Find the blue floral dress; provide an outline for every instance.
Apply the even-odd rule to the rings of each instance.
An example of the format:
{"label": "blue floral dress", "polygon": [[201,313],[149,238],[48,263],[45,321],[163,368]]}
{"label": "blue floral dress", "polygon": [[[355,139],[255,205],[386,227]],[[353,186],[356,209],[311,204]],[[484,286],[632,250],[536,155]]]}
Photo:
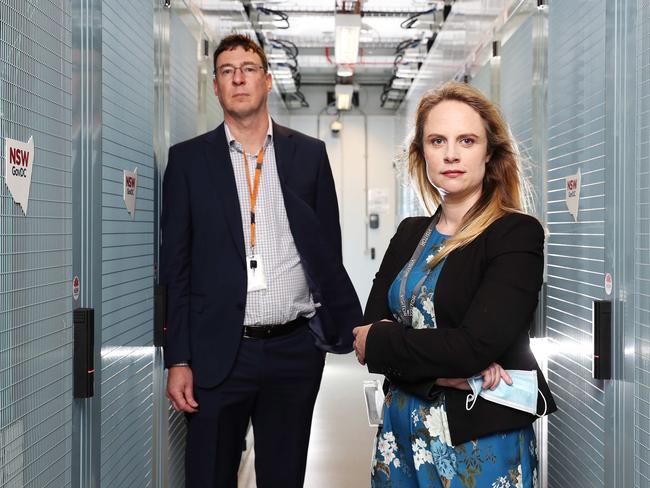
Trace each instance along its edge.
{"label": "blue floral dress", "polygon": [[[392,384],[385,398],[383,425],[378,431],[372,463],[372,488],[415,488],[457,488],[461,487],[480,488],[531,488],[537,486],[537,450],[535,434],[532,427],[487,436],[456,446],[452,446],[447,419],[444,395],[439,395],[432,403],[406,393]],[[444,260],[428,273],[418,292],[411,311],[413,328],[436,328],[436,322],[433,298],[437,279],[444,264]],[[440,233],[434,228],[421,254],[415,263],[407,279],[405,297],[409,298],[418,284],[427,273],[427,262],[447,237]],[[400,284],[406,265],[393,283],[389,291],[389,307],[397,318],[400,307]]]}

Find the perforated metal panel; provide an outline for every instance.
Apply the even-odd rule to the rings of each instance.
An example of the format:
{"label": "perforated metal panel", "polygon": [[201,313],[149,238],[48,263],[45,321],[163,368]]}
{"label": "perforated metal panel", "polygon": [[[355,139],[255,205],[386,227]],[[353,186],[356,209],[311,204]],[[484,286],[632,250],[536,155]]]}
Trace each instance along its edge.
{"label": "perforated metal panel", "polygon": [[[549,487],[578,487],[591,488],[604,486],[605,472],[604,443],[604,392],[602,383],[592,379],[590,354],[592,335],[591,327],[592,299],[601,297],[604,282],[605,156],[605,39],[606,31],[605,2],[583,1],[551,1],[549,7],[549,81],[548,218],[548,269],[547,326],[553,354],[549,360],[549,381],[560,411],[550,416],[548,443]],[[580,170],[582,175],[577,224],[569,213],[565,201],[565,178]]]}
{"label": "perforated metal panel", "polygon": [[189,139],[197,135],[198,82],[197,63],[197,41],[176,12],[172,10],[170,37],[170,118],[171,144]]}
{"label": "perforated metal panel", "polygon": [[203,94],[202,100],[200,97],[199,103],[204,104],[205,116],[205,126],[202,131],[209,131],[217,127],[223,120],[223,111],[218,99],[214,93],[213,85],[212,64],[212,58],[210,55],[209,63],[205,63],[205,68],[209,73],[202,77],[199,82],[203,84],[202,90]]}
{"label": "perforated metal panel", "polygon": [[531,93],[533,69],[533,63],[531,54],[533,50],[532,41],[532,28],[533,18],[529,17],[515,32],[501,48],[501,107],[513,133],[523,148],[530,148],[532,141],[532,106]]}
{"label": "perforated metal panel", "polygon": [[501,48],[500,77],[501,108],[517,144],[522,157],[521,162],[522,175],[530,182],[532,188],[542,188],[540,182],[534,181],[536,174],[533,167],[537,163],[533,159],[533,31],[533,17],[531,16],[518,28]]}
{"label": "perforated metal panel", "polygon": [[[71,2],[64,0],[19,1],[0,0],[0,166],[2,170],[0,181],[0,486],[7,488],[68,487],[71,483],[72,338],[71,299],[72,212],[71,197]],[[25,141],[34,137],[34,153],[31,188],[27,216],[14,202],[5,183],[4,172],[4,137]]]}
{"label": "perforated metal panel", "polygon": [[[153,350],[152,346],[154,205],[153,200],[153,75],[154,71],[153,2],[146,0],[111,0],[102,3],[102,65],[103,69],[102,118],[102,208],[101,419],[101,487],[145,487],[151,485],[152,459],[152,386]],[[123,197],[123,171],[137,169],[136,211],[132,218],[127,211]]]}
{"label": "perforated metal panel", "polygon": [[637,94],[638,106],[637,160],[636,173],[637,177],[636,200],[637,214],[635,248],[635,289],[636,299],[635,322],[635,374],[634,407],[634,450],[635,488],[650,487],[650,63],[650,0],[638,0],[637,5]]}
{"label": "perforated metal panel", "polygon": [[471,79],[470,84],[482,91],[487,98],[491,98],[491,66],[489,60],[478,72],[475,76]]}

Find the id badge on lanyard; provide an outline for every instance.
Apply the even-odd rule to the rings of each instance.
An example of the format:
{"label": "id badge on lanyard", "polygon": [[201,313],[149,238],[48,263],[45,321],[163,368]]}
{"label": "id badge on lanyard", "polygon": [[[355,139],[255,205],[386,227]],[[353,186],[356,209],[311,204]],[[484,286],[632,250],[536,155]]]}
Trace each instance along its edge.
{"label": "id badge on lanyard", "polygon": [[259,254],[254,254],[246,257],[246,261],[248,285],[247,291],[249,292],[267,289],[267,284],[263,266]]}
{"label": "id badge on lanyard", "polygon": [[251,253],[246,257],[247,280],[247,291],[250,292],[267,289],[267,283],[262,262],[261,255],[255,252],[256,240],[256,230],[255,223],[257,198],[259,190],[264,151],[263,146],[258,153],[255,171],[255,179],[253,184],[251,184],[250,174],[247,157],[245,151],[243,153],[248,187],[249,191],[251,206],[250,217]]}

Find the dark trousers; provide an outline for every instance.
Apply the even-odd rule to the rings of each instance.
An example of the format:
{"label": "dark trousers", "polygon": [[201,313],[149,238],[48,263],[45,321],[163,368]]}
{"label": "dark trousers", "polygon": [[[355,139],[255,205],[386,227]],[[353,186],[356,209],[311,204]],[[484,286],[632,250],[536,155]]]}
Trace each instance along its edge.
{"label": "dark trousers", "polygon": [[222,384],[210,389],[194,388],[195,397],[199,405],[199,412],[188,416],[188,431],[186,453],[186,488],[236,488],[243,443],[249,419],[253,422],[256,479],[258,488],[298,488],[303,486],[313,409],[320,384],[324,363],[324,353],[317,349],[308,327],[303,327],[288,335],[270,339],[243,339],[232,372]]}

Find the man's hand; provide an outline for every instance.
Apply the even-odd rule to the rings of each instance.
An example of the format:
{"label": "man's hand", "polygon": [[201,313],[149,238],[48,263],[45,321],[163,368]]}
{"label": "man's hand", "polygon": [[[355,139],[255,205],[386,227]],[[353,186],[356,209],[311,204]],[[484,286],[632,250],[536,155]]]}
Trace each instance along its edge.
{"label": "man's hand", "polygon": [[371,324],[367,324],[369,325],[355,327],[352,332],[355,338],[353,345],[357,359],[361,365],[365,365],[365,350],[366,340]]}
{"label": "man's hand", "polygon": [[193,396],[193,375],[190,367],[186,366],[177,366],[175,367],[170,367],[168,371],[167,390],[167,396],[171,402],[173,407],[177,412],[182,411],[188,413],[194,413],[198,411],[198,405]]}

